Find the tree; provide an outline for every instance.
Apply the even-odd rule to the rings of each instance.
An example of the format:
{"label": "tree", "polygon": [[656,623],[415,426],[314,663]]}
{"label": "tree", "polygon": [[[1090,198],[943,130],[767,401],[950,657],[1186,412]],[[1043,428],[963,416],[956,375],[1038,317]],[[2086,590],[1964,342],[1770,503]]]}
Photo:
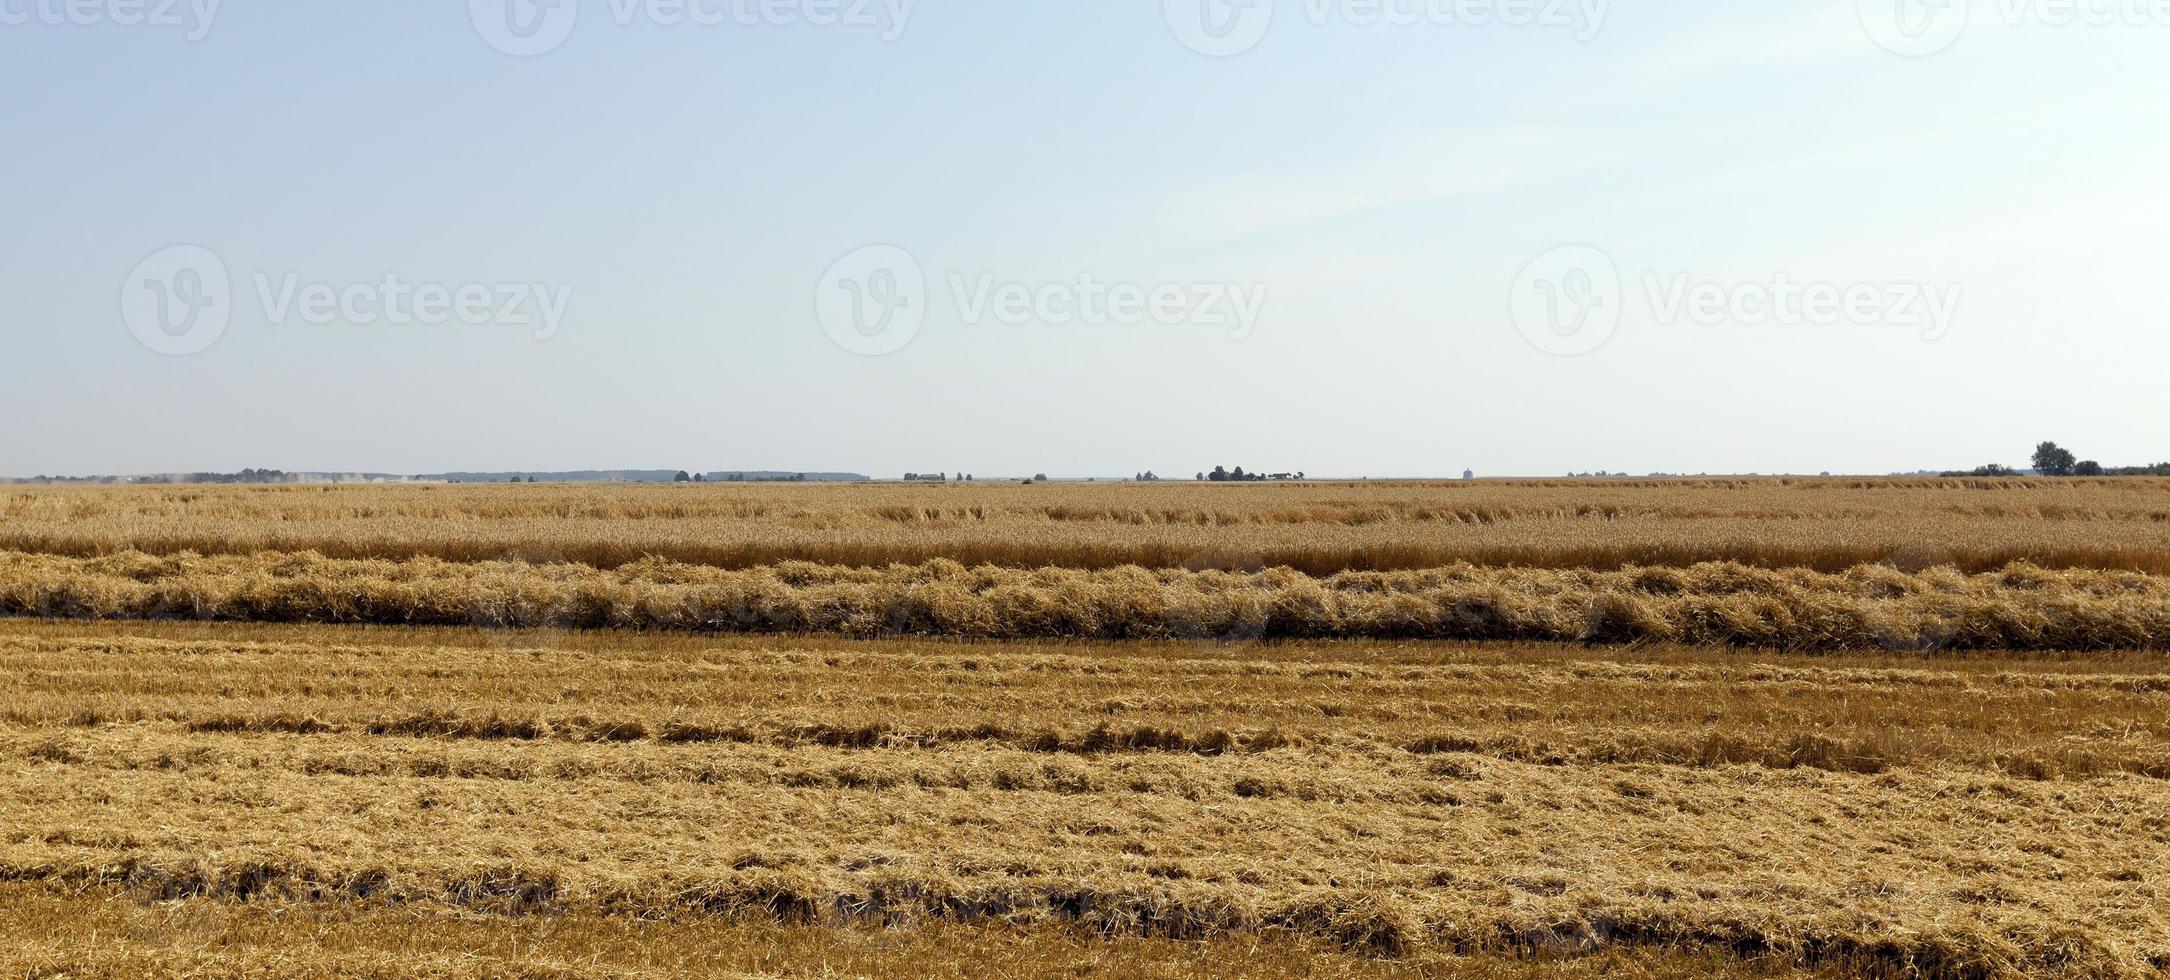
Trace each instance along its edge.
{"label": "tree", "polygon": [[678,471],[674,478],[674,483],[687,483],[692,482],[690,474],[685,471]]}
{"label": "tree", "polygon": [[1243,468],[1238,465],[1229,475],[1229,479],[1233,481],[1240,482],[1246,481],[1248,477]]}
{"label": "tree", "polygon": [[2091,460],[2077,462],[2072,475],[2084,477],[2099,477],[2104,475],[2104,469],[2099,462]]}
{"label": "tree", "polygon": [[2071,476],[2076,466],[2076,458],[2073,453],[2060,447],[2053,442],[2045,441],[2037,446],[2033,455],[2034,469],[2043,476]]}
{"label": "tree", "polygon": [[1230,478],[1229,472],[1225,467],[1217,465],[1213,470],[1208,478],[1211,482],[1227,482]]}

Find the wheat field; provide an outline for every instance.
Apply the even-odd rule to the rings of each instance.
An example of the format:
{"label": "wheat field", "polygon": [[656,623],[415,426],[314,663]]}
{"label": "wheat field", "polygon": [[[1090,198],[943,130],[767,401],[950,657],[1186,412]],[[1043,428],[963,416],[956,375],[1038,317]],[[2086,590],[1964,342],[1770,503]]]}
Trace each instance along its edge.
{"label": "wheat field", "polygon": [[2170,865],[2169,481],[1765,481],[1214,486],[516,487],[11,488],[0,509],[0,976],[1641,976],[2139,977],[2170,969],[2170,908],[2154,887]]}
{"label": "wheat field", "polygon": [[1015,568],[1290,568],[1319,577],[1350,570],[1413,570],[1457,564],[1591,569],[1726,562],[1832,571],[1885,562],[1907,570],[1944,565],[1981,573],[2021,561],[2045,567],[2170,572],[2170,479],[1821,479],[1312,484],[1090,484],[542,486],[519,485],[16,487],[0,490],[0,549],[81,557],[125,552],[223,554],[310,550],[328,557],[569,562],[607,568],[653,558],[734,569],[796,561],[855,566],[947,560]]}

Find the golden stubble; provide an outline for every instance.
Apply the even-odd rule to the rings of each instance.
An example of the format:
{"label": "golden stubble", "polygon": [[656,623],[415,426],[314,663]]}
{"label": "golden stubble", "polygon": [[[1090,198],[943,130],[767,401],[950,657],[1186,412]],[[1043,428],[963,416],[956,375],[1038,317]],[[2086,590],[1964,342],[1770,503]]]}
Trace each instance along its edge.
{"label": "golden stubble", "polygon": [[826,929],[997,924],[1222,943],[1253,934],[1298,937],[1387,963],[1457,952],[1552,956],[1653,948],[1947,975],[2144,975],[2170,948],[2155,881],[2169,852],[2160,667],[2144,656],[2010,658],[1736,655],[1658,646],[1624,653],[1514,644],[1002,644],[226,625],[16,623],[0,638],[0,873],[45,895],[81,891],[270,908],[439,909],[566,920],[765,921]]}

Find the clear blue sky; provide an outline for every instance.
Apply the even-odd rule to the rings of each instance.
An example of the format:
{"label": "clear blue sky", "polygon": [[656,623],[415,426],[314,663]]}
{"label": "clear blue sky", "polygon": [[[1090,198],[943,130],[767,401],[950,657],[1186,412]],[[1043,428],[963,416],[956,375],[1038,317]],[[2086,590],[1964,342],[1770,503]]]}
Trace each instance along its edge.
{"label": "clear blue sky", "polygon": [[[1570,470],[1875,472],[2023,459],[2045,437],[2112,464],[2170,459],[2170,326],[2160,291],[2170,259],[2170,23],[2053,24],[2014,0],[1979,3],[1948,48],[1909,58],[1878,47],[1856,3],[1613,2],[1595,26],[1442,23],[1412,2],[1415,23],[1355,25],[1362,0],[1267,0],[1263,34],[1239,54],[1209,58],[1183,40],[1184,1],[922,2],[898,25],[812,24],[820,5],[782,4],[778,23],[675,24],[583,0],[561,44],[528,58],[503,54],[475,24],[494,0],[336,4],[223,0],[197,41],[183,25],[119,24],[127,0],[93,0],[98,23],[71,23],[56,0],[0,0],[0,111],[0,366],[0,475],[270,468],[390,471],[660,467],[1186,474],[1218,463],[1336,475],[1555,474]],[[568,291],[562,321],[545,341],[523,326],[277,318],[257,293],[294,283],[534,284]],[[950,281],[1042,284],[1098,282],[1264,291],[1248,333],[1197,322],[1008,322],[961,312]],[[1957,291],[1946,327],[1666,316],[1663,293],[1699,287],[1755,291],[1779,282]],[[122,310],[139,262],[173,245],[207,246],[231,276],[231,319],[208,350],[172,357],[140,343]],[[903,247],[922,269],[924,323],[902,349],[875,357],[833,341],[818,313],[832,262],[875,243]],[[1618,324],[1595,351],[1564,357],[1520,329],[1526,265],[1562,245],[1591,245],[1616,267]]]}

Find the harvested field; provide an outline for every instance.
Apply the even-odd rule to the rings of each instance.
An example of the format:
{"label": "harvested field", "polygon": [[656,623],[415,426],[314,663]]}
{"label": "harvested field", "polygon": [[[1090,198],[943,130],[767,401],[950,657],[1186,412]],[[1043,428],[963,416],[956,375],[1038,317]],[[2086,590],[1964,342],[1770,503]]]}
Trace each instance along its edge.
{"label": "harvested field", "polygon": [[1318,577],[1348,570],[1422,569],[1456,564],[1597,569],[1724,562],[1833,571],[1886,562],[1909,571],[1943,564],[1978,573],[2022,561],[2045,567],[2170,572],[2170,479],[1821,479],[1205,485],[1182,484],[665,486],[13,487],[0,492],[0,549],[83,556],[125,552],[223,554],[310,550],[329,557],[567,562],[610,568],[651,558],[744,569],[793,560],[851,566],[918,564],[935,559],[1018,568],[1292,568]]}
{"label": "harvested field", "polygon": [[0,496],[0,973],[43,975],[588,976],[717,974],[1539,976],[2129,977],[2170,969],[2170,917],[2157,887],[2170,851],[2170,481],[1826,481],[1243,486],[28,488]]}
{"label": "harvested field", "polygon": [[[168,916],[341,915],[334,936],[383,914],[525,916],[590,930],[769,922],[847,942],[840,929],[1017,928],[1215,944],[1259,936],[1334,949],[1392,970],[1464,954],[1472,975],[1515,975],[1500,957],[1650,955],[1653,975],[1714,956],[1753,971],[1778,963],[1935,976],[2142,976],[2170,960],[2170,926],[2154,882],[2170,855],[2166,674],[2153,656],[2101,654],[2029,659],[1743,655],[1692,649],[1338,642],[1232,647],[1178,643],[991,644],[177,623],[13,623],[0,634],[0,876],[15,882],[0,904],[28,910],[81,893],[177,903]],[[69,953],[65,941],[9,941],[9,956],[52,966],[158,954],[155,943]]]}

